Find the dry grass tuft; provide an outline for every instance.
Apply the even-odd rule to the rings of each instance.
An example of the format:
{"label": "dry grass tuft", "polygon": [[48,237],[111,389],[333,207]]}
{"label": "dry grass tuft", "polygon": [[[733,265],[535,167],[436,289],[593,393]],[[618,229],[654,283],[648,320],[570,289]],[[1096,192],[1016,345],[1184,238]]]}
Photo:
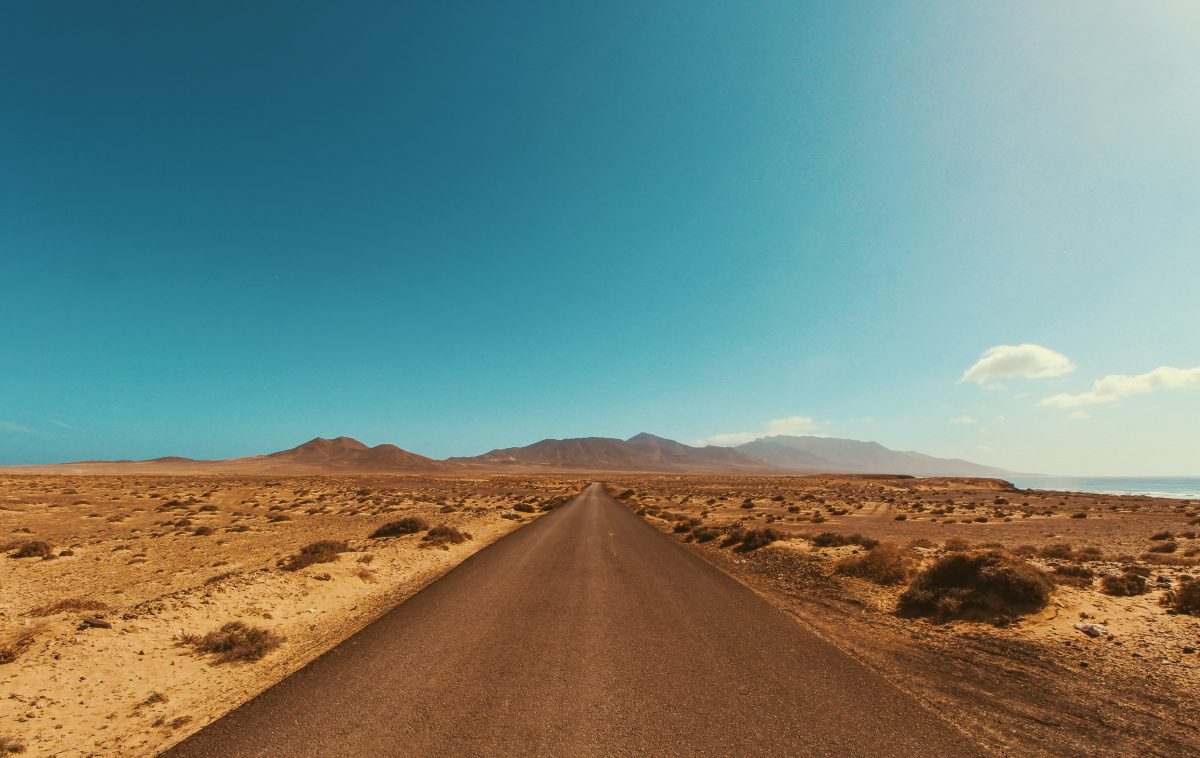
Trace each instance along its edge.
{"label": "dry grass tuft", "polygon": [[900,584],[909,580],[914,570],[914,561],[907,551],[892,543],[879,543],[863,555],[849,557],[839,562],[836,567],[838,573],[868,580],[881,585],[889,585]]}
{"label": "dry grass tuft", "polygon": [[322,540],[305,546],[295,555],[280,561],[280,566],[286,571],[296,571],[311,565],[336,561],[340,553],[348,552],[349,548],[344,541]]}
{"label": "dry grass tuft", "polygon": [[1176,587],[1167,593],[1163,600],[1163,604],[1176,612],[1194,615],[1200,615],[1200,579],[1182,579]]}
{"label": "dry grass tuft", "polygon": [[48,616],[64,612],[91,611],[101,611],[109,609],[107,604],[97,600],[81,598],[68,598],[30,610],[27,615],[38,617]]}
{"label": "dry grass tuft", "polygon": [[26,558],[36,558],[49,559],[55,557],[51,547],[47,542],[41,541],[25,541],[16,546],[12,557],[17,559]]}
{"label": "dry grass tuft", "polygon": [[448,544],[460,544],[472,538],[470,534],[446,525],[439,525],[430,529],[422,538],[425,547],[438,547],[444,549],[449,549]]}
{"label": "dry grass tuft", "polygon": [[213,655],[213,665],[234,662],[251,662],[259,660],[282,643],[284,638],[265,628],[250,626],[238,620],[223,624],[219,629],[202,636],[189,634],[185,634],[180,637],[179,644],[190,646],[198,653],[204,655]]}
{"label": "dry grass tuft", "polygon": [[14,737],[10,737],[5,735],[0,735],[0,754],[20,754],[25,752],[26,748],[25,744],[20,740]]}

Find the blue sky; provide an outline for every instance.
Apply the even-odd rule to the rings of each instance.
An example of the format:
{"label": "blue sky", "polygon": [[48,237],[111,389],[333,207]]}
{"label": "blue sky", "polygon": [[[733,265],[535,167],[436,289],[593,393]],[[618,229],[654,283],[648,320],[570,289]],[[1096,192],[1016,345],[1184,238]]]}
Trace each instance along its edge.
{"label": "blue sky", "polygon": [[[281,3],[4,3],[0,17],[0,464],[167,455],[222,457],[286,448],[317,435],[349,435],[442,457],[561,436],[657,433],[687,441],[783,430],[865,439],[1029,471],[1087,474],[1200,474],[1200,382],[1186,372],[1200,365],[1200,14],[1192,3],[338,3],[292,2]],[[1016,372],[961,381],[988,348],[1037,345],[1068,360],[1071,369],[1045,376],[1044,354],[1014,353]],[[1044,397],[1081,394],[1108,374],[1137,378],[1162,366],[1185,372],[1121,384],[1116,394],[1048,406]]]}

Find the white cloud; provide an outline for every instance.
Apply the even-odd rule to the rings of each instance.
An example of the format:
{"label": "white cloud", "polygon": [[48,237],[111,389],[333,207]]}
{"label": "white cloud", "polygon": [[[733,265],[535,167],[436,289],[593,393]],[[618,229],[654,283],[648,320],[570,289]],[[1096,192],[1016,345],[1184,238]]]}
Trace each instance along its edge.
{"label": "white cloud", "polygon": [[976,424],[977,420],[970,416],[964,415],[963,416],[959,416],[949,419],[947,423],[958,425],[969,425]]}
{"label": "white cloud", "polygon": [[1151,371],[1137,375],[1112,374],[1095,381],[1090,390],[1076,394],[1062,393],[1044,398],[1039,401],[1039,405],[1069,409],[1084,405],[1102,404],[1115,402],[1126,396],[1149,393],[1159,389],[1193,389],[1200,388],[1200,367],[1185,369],[1161,366]]}
{"label": "white cloud", "polygon": [[964,373],[959,382],[972,381],[985,386],[991,386],[992,380],[1004,377],[1047,378],[1065,375],[1075,369],[1074,365],[1066,356],[1039,345],[1025,343],[1018,345],[999,345],[986,350],[979,360]]}
{"label": "white cloud", "polygon": [[1085,412],[1077,410],[1069,414],[1068,418],[1075,420],[1087,420],[1091,418],[1091,416]]}
{"label": "white cloud", "polygon": [[33,433],[33,430],[27,427],[11,422],[0,420],[0,431],[4,431],[26,433]]}
{"label": "white cloud", "polygon": [[756,432],[740,432],[719,434],[697,440],[692,444],[699,445],[736,446],[765,436],[788,435],[815,435],[822,425],[809,416],[793,416],[767,421],[764,430]]}

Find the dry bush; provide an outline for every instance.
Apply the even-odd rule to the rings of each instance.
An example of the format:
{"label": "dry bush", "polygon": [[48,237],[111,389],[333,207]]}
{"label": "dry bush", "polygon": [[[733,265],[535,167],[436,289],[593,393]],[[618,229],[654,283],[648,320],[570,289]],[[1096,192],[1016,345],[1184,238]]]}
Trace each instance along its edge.
{"label": "dry bush", "polygon": [[51,546],[47,542],[41,541],[25,541],[16,546],[12,558],[37,558],[48,559],[54,557]]}
{"label": "dry bush", "polygon": [[38,617],[48,616],[63,612],[94,611],[108,610],[108,606],[99,600],[80,598],[68,598],[49,604],[37,607],[29,611],[27,615]]}
{"label": "dry bush", "polygon": [[439,525],[429,529],[422,539],[426,547],[439,547],[443,549],[448,549],[448,544],[459,544],[472,538],[470,534],[446,525]]}
{"label": "dry bush", "polygon": [[1178,544],[1173,541],[1164,541],[1150,547],[1148,552],[1153,553],[1172,553],[1176,552],[1178,548]]}
{"label": "dry bush", "polygon": [[755,550],[766,546],[777,540],[785,539],[786,535],[778,530],[771,528],[764,528],[746,531],[742,536],[740,543],[736,549],[740,552],[746,552]]}
{"label": "dry bush", "polygon": [[1120,575],[1109,575],[1102,577],[1101,588],[1103,593],[1115,596],[1132,596],[1144,594],[1149,591],[1149,582],[1146,573],[1135,569],[1127,569]]}
{"label": "dry bush", "polygon": [[512,506],[512,510],[524,513],[533,513],[536,509],[532,504],[524,502],[519,502]]}
{"label": "dry bush", "polygon": [[10,737],[5,735],[0,735],[0,754],[20,754],[25,752],[26,748],[25,744],[20,740],[14,737]]}
{"label": "dry bush", "polygon": [[385,523],[370,534],[370,538],[383,538],[407,535],[426,530],[430,527],[424,520],[417,517],[407,517]]}
{"label": "dry bush", "polygon": [[849,557],[839,562],[836,567],[836,572],[864,579],[883,585],[891,585],[903,583],[910,578],[914,568],[914,561],[907,551],[892,543],[880,543],[862,555]]}
{"label": "dry bush", "polygon": [[1093,571],[1087,567],[1075,565],[1061,565],[1054,568],[1053,577],[1056,583],[1078,587],[1091,587],[1095,575]]}
{"label": "dry bush", "polygon": [[1163,599],[1162,604],[1177,612],[1193,615],[1200,615],[1200,579],[1181,579],[1178,585],[1167,593]]}
{"label": "dry bush", "polygon": [[207,526],[198,526],[192,532],[193,536],[208,536],[214,534],[215,532],[214,528]]}
{"label": "dry bush", "polygon": [[1164,530],[1151,535],[1149,539],[1152,541],[1158,541],[1171,539],[1173,535],[1172,532]]}
{"label": "dry bush", "polygon": [[959,538],[948,538],[943,545],[943,549],[948,552],[963,552],[971,549],[971,543],[965,539]]}
{"label": "dry bush", "polygon": [[284,638],[267,629],[248,625],[240,621],[232,621],[224,624],[217,630],[201,636],[189,634],[181,635],[179,644],[190,646],[198,653],[213,656],[212,664],[236,662],[250,662],[259,660],[282,643]]}
{"label": "dry bush", "polygon": [[700,526],[692,529],[690,539],[694,539],[697,542],[708,542],[714,540],[722,534],[722,530],[713,526]]}
{"label": "dry bush", "polygon": [[818,548],[857,545],[871,550],[880,543],[876,540],[865,537],[860,534],[844,535],[832,532],[824,532],[808,538],[814,547]]}
{"label": "dry bush", "polygon": [[295,555],[280,561],[280,566],[286,571],[295,571],[314,564],[332,562],[337,560],[339,554],[350,550],[345,541],[322,540],[305,546]]}
{"label": "dry bush", "polygon": [[1041,549],[1038,554],[1040,557],[1045,558],[1069,560],[1075,557],[1073,548],[1070,544],[1060,543],[1049,545]]}
{"label": "dry bush", "polygon": [[1054,584],[1047,575],[1023,559],[1001,551],[976,551],[946,555],[920,573],[901,597],[899,609],[902,614],[914,616],[932,616],[940,621],[955,618],[990,618],[1000,621],[1042,609],[1048,604]]}
{"label": "dry bush", "polygon": [[213,576],[205,580],[204,584],[207,586],[215,585],[225,580],[239,575],[239,572],[235,571],[228,571]]}

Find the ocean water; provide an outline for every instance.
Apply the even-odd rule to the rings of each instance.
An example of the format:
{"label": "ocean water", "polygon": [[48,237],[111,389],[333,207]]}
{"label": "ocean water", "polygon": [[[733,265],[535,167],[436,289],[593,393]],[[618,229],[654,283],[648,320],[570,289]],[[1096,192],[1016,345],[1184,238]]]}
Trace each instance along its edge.
{"label": "ocean water", "polygon": [[1200,500],[1200,477],[1047,477],[1018,477],[1011,479],[1015,485],[1023,489],[1033,488],[1037,489],[1088,492],[1104,494],[1135,495],[1143,495],[1157,497]]}

